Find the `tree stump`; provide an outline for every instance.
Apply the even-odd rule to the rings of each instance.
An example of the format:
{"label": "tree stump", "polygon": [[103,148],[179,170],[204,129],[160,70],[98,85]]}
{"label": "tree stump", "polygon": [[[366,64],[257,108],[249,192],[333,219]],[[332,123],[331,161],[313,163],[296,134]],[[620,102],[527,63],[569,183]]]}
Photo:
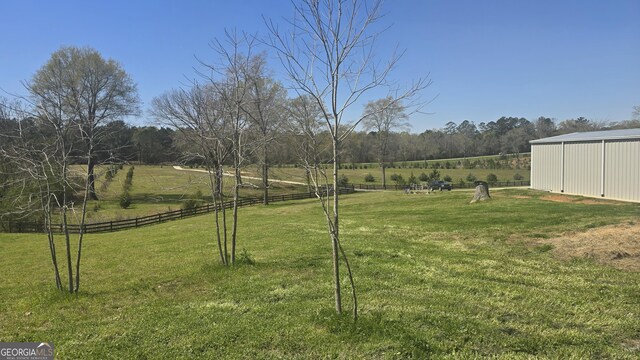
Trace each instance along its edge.
{"label": "tree stump", "polygon": [[478,201],[483,201],[489,199],[491,199],[489,192],[489,187],[487,182],[481,181],[476,181],[475,184],[476,184],[475,193],[473,198],[470,203],[474,203]]}

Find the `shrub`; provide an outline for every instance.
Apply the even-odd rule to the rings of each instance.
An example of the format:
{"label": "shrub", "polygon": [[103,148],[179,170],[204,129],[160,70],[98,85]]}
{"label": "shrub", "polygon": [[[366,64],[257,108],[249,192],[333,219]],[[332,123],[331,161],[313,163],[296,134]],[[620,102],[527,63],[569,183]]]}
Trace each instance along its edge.
{"label": "shrub", "polygon": [[194,198],[198,200],[202,200],[204,196],[203,197],[203,192],[201,190],[197,190],[194,196]]}
{"label": "shrub", "polygon": [[122,209],[126,209],[131,205],[132,201],[131,195],[130,194],[128,190],[124,190],[119,199],[119,204]]}
{"label": "shrub", "polygon": [[131,166],[127,172],[126,176],[125,183],[129,187],[133,186],[132,185],[132,181],[134,170],[134,166]]}
{"label": "shrub", "polygon": [[475,182],[477,180],[476,176],[471,173],[469,173],[466,177],[466,181],[469,182]]}
{"label": "shrub", "polygon": [[452,177],[449,175],[445,175],[443,179],[445,181],[450,182],[452,181]]}
{"label": "shrub", "polygon": [[241,264],[250,265],[254,265],[255,261],[252,257],[250,253],[245,249],[247,248],[243,248],[241,252],[239,254],[237,261],[237,263]]}
{"label": "shrub", "polygon": [[489,184],[493,184],[497,182],[498,180],[497,175],[491,173],[487,175],[486,180]]}
{"label": "shrub", "polygon": [[433,169],[433,170],[429,175],[429,179],[432,181],[439,180],[440,178],[440,173],[437,169]]}
{"label": "shrub", "polygon": [[374,176],[370,173],[369,173],[365,175],[364,180],[366,182],[375,182],[375,180]]}
{"label": "shrub", "polygon": [[421,182],[427,182],[429,181],[429,177],[426,173],[422,172],[419,176],[420,177],[418,177]]}
{"label": "shrub", "polygon": [[404,185],[405,183],[405,182],[404,178],[400,175],[396,173],[395,173],[391,175],[390,179],[396,183],[396,185]]}
{"label": "shrub", "polygon": [[417,184],[418,180],[417,179],[414,175],[412,171],[408,180],[408,184]]}
{"label": "shrub", "polygon": [[337,187],[344,187],[348,186],[348,183],[349,179],[343,173],[338,179]]}
{"label": "shrub", "polygon": [[195,199],[187,199],[182,202],[182,209],[185,210],[190,210],[195,208],[199,206],[199,201]]}
{"label": "shrub", "polygon": [[513,179],[516,180],[523,180],[524,178],[521,174],[517,173],[515,175],[514,173]]}

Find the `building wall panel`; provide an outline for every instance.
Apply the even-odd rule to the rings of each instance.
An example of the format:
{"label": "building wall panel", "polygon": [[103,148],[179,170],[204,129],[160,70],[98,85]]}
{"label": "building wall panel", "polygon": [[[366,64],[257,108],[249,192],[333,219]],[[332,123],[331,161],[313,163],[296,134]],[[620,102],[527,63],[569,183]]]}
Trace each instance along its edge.
{"label": "building wall panel", "polygon": [[531,188],[541,190],[556,192],[561,191],[561,172],[562,144],[548,144],[532,145],[531,184]]}
{"label": "building wall panel", "polygon": [[605,198],[624,200],[640,201],[640,140],[622,140],[618,141],[607,141],[605,148]]}
{"label": "building wall panel", "polygon": [[601,172],[602,156],[601,152],[602,146],[602,142],[572,142],[570,143],[565,143],[565,156],[564,165],[565,169],[564,180],[564,192],[570,194],[575,194],[591,196],[601,196]]}

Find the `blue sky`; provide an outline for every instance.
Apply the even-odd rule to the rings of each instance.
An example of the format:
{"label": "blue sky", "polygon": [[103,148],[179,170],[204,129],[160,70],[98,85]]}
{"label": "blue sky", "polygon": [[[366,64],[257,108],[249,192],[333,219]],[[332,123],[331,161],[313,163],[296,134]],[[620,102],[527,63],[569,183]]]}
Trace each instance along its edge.
{"label": "blue sky", "polygon": [[[435,99],[426,109],[429,114],[415,114],[411,120],[415,132],[441,127],[447,122],[469,120],[477,123],[495,120],[502,116],[518,116],[533,120],[541,115],[561,120],[582,116],[599,121],[617,121],[629,119],[634,105],[640,105],[640,0],[472,1],[440,0],[436,1],[388,0],[384,5],[384,25],[392,25],[379,40],[378,53],[383,56],[396,46],[407,50],[393,78],[405,83],[416,77],[429,74],[434,83],[423,92],[423,100]],[[290,0],[198,1],[66,1],[2,0],[0,4],[0,88],[13,93],[25,93],[19,82],[29,79],[48,59],[51,53],[63,45],[91,46],[106,56],[118,60],[137,83],[144,108],[148,107],[152,98],[194,77],[195,55],[206,60],[214,56],[208,45],[209,41],[223,36],[225,28],[264,33],[262,15],[278,20],[292,14]],[[135,121],[140,125],[148,120],[144,117]],[[279,71],[274,61],[274,73]]]}

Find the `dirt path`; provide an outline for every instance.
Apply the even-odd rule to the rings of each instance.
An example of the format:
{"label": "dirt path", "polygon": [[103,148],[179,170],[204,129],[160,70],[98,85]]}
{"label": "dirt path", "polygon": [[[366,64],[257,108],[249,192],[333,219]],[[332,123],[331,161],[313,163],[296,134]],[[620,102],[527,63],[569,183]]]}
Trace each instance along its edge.
{"label": "dirt path", "polygon": [[[269,182],[281,183],[285,184],[300,185],[306,186],[306,184],[301,182],[290,181],[273,179],[268,179]],[[173,166],[174,169],[181,171],[189,171],[207,173],[207,171],[206,170],[198,169],[187,169],[183,168],[180,166]],[[245,179],[258,180],[262,180],[262,178],[247,176],[242,175],[242,178]],[[231,177],[235,175],[231,173],[230,173],[223,173],[224,176],[229,176]]]}

